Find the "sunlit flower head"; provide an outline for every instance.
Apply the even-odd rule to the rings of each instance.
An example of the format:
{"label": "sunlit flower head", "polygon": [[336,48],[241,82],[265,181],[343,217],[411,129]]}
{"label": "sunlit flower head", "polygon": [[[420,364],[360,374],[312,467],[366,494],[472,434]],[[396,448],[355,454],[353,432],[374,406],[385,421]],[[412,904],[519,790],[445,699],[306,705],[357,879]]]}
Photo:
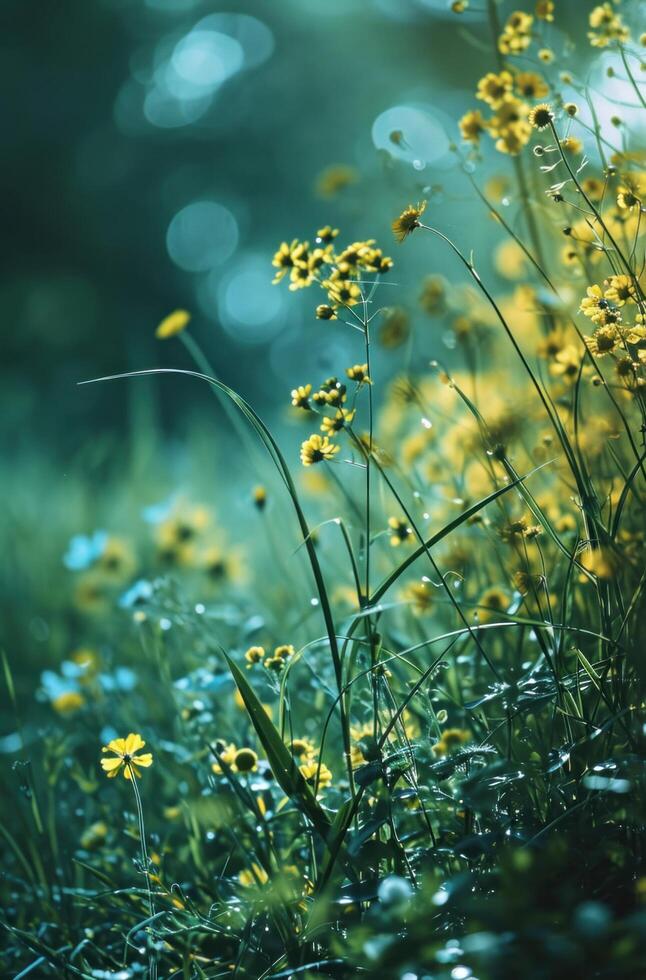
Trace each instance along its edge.
{"label": "sunlit flower head", "polygon": [[103,753],[112,753],[114,755],[101,759],[101,766],[109,778],[115,778],[122,769],[125,779],[132,779],[133,774],[141,778],[140,768],[146,768],[151,766],[153,762],[153,757],[151,753],[137,754],[146,744],[139,734],[131,733],[126,737],[114,739],[101,749]]}
{"label": "sunlit flower head", "polygon": [[392,230],[395,237],[398,242],[403,242],[407,236],[420,226],[420,218],[426,207],[426,201],[422,201],[415,206],[411,204],[406,207],[402,212],[392,223]]}
{"label": "sunlit flower head", "polygon": [[535,129],[541,131],[549,127],[554,117],[552,111],[551,106],[547,103],[541,103],[531,109],[528,115],[528,123]]}

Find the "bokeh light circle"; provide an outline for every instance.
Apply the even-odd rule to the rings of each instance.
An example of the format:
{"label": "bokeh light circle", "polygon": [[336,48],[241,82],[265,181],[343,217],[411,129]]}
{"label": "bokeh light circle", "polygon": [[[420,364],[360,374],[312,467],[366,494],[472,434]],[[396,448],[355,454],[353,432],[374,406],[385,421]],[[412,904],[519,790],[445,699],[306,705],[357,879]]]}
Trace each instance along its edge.
{"label": "bokeh light circle", "polygon": [[273,286],[265,255],[252,254],[245,255],[228,274],[209,289],[216,294],[219,319],[224,330],[240,342],[248,344],[261,343],[272,339],[283,327],[283,296],[280,290]]}
{"label": "bokeh light circle", "polygon": [[238,225],[234,215],[226,208],[214,201],[202,200],[193,202],[183,208],[172,218],[167,231],[166,242],[168,252],[174,263],[187,272],[203,272],[223,263],[235,252],[239,239]]}
{"label": "bokeh light circle", "polygon": [[388,109],[379,115],[373,123],[372,132],[373,143],[378,149],[387,150],[392,156],[412,163],[416,161],[428,163],[438,160],[446,154],[449,148],[449,140],[442,125],[434,116],[431,110],[420,106],[400,105]]}

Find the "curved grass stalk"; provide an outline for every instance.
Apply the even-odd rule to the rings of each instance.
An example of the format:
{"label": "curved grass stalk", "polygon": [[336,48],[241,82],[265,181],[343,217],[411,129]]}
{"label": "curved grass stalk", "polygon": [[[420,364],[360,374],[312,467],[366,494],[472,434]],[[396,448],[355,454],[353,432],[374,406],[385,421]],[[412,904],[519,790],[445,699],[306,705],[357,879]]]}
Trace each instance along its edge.
{"label": "curved grass stalk", "polygon": [[[299,501],[289,468],[271,432],[250,405],[238,393],[222,382],[203,373],[184,369],[166,368],[157,368],[124,373],[93,379],[78,383],[85,384],[162,374],[182,375],[204,381],[220,390],[232,400],[260,437],[272,460],[286,488],[292,502],[314,577],[325,623],[338,690],[342,688],[342,665],[336,638],[336,633],[327,588],[307,521]],[[350,753],[349,728],[343,701],[341,699],[339,706],[344,752],[350,780],[352,772]]]}

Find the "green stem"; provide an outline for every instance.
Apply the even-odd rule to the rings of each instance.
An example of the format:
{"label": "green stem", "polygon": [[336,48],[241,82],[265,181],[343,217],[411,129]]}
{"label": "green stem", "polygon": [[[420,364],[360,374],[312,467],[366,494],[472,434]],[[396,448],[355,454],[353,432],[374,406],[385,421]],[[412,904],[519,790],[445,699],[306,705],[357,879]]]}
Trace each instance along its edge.
{"label": "green stem", "polygon": [[[144,819],[142,802],[136,780],[136,774],[128,762],[127,767],[130,774],[130,778],[135,798],[137,813],[143,871],[145,876],[148,896],[149,916],[152,921],[155,915],[155,907],[149,872],[149,860],[147,850]],[[152,922],[149,931],[147,929],[147,940],[149,963],[149,980],[156,980],[157,974],[157,958],[154,946],[154,936]]]}

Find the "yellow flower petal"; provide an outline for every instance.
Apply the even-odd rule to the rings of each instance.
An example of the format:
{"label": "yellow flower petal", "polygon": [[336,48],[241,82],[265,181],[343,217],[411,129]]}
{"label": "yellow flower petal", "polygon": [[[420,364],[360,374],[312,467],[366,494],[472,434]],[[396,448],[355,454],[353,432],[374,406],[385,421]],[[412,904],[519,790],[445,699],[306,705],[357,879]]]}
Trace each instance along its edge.
{"label": "yellow flower petal", "polygon": [[155,336],[159,339],[167,339],[181,332],[188,324],[192,316],[185,310],[178,309],[174,311],[162,320],[156,329]]}
{"label": "yellow flower petal", "polygon": [[122,758],[118,757],[114,757],[112,758],[107,758],[101,759],[101,765],[104,771],[109,772],[113,770],[118,769],[123,763]]}
{"label": "yellow flower petal", "polygon": [[135,765],[143,767],[147,767],[151,766],[153,762],[153,758],[152,753],[145,753],[145,754],[132,757],[132,761]]}
{"label": "yellow flower petal", "polygon": [[139,734],[130,733],[125,740],[125,754],[132,756],[141,748],[146,744]]}
{"label": "yellow flower petal", "polygon": [[103,752],[110,751],[120,755],[123,755],[125,751],[125,739],[121,738],[117,738],[109,742],[107,746],[102,749]]}

